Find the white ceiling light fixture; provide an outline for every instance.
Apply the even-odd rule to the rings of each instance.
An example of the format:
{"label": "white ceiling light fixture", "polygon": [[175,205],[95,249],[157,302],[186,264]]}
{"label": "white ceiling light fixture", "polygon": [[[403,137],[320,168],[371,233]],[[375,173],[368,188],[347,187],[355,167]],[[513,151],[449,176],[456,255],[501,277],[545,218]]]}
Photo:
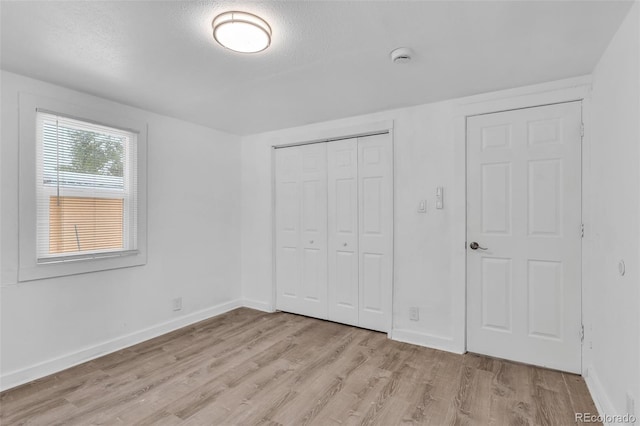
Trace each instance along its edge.
{"label": "white ceiling light fixture", "polygon": [[270,45],[272,32],[268,23],[258,16],[249,13],[236,11],[230,11],[219,15],[212,21],[213,33],[214,39],[222,46],[233,51],[243,53],[256,53],[264,50]]}

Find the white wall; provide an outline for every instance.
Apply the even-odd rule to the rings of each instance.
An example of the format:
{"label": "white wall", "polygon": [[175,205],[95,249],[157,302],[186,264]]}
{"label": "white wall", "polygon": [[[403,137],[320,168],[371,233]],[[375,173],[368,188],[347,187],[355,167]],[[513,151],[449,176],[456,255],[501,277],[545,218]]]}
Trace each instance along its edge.
{"label": "white wall", "polygon": [[[640,5],[636,3],[606,50],[593,73],[592,107],[590,115],[591,162],[593,195],[589,213],[592,219],[586,234],[590,260],[584,275],[585,335],[584,365],[588,368],[587,382],[602,411],[608,414],[627,414],[626,393],[631,392],[635,399],[636,415],[640,417],[640,273],[639,230],[640,214],[639,202],[640,185]],[[617,265],[621,259],[626,263],[626,275],[620,276]]]}
{"label": "white wall", "polygon": [[[453,351],[464,351],[464,290],[459,284],[464,278],[464,178],[464,148],[456,145],[455,126],[459,104],[472,104],[474,100],[455,100],[248,136],[241,140],[234,136],[124,106],[127,111],[149,123],[149,260],[147,266],[17,284],[17,91],[24,90],[66,100],[89,99],[98,106],[107,101],[7,73],[2,73],[1,218],[1,375],[15,381],[40,375],[70,360],[77,361],[186,322],[238,305],[241,296],[245,305],[268,310],[274,307],[272,282],[271,201],[271,146],[338,135],[341,130],[387,120],[394,121],[395,169],[395,238],[394,337]],[[603,413],[626,413],[625,394],[631,392],[640,407],[640,290],[639,207],[640,195],[640,128],[639,7],[636,3],[595,70],[591,105],[586,111],[589,162],[585,168],[587,230],[584,247],[584,314],[586,330],[584,366],[588,368],[588,384]],[[497,93],[478,102],[552,90],[544,87]],[[445,187],[445,209],[434,210],[435,187]],[[185,309],[178,313],[171,312],[171,298],[183,296]],[[420,322],[408,321],[408,306],[421,307]],[[422,215],[416,212],[418,200],[428,199],[428,214]],[[619,277],[616,264],[623,258],[628,268],[625,277]]]}
{"label": "white wall", "polygon": [[[434,347],[455,351],[464,351],[464,291],[458,285],[464,281],[464,177],[464,149],[457,126],[464,112],[486,112],[583,98],[586,92],[581,85],[591,83],[590,77],[474,97],[391,111],[249,136],[242,140],[242,228],[243,296],[256,307],[273,308],[271,226],[271,146],[318,139],[339,133],[337,129],[361,126],[383,120],[394,120],[395,168],[395,248],[393,337]],[[635,399],[636,415],[640,417],[640,248],[640,27],[640,5],[636,2],[594,71],[592,96],[585,101],[586,137],[583,152],[585,240],[583,246],[583,312],[586,336],[583,351],[583,366],[589,387],[602,414],[627,414],[627,392]],[[445,210],[433,210],[435,187],[445,186]],[[424,197],[429,200],[428,215],[416,214],[417,202]],[[420,306],[420,322],[408,321],[409,306]],[[627,264],[624,278],[618,272],[619,259]]]}
{"label": "white wall", "polygon": [[[368,126],[379,121],[394,120],[395,198],[394,337],[459,352],[464,349],[463,328],[464,293],[457,291],[452,278],[456,275],[456,269],[464,259],[463,241],[456,241],[453,236],[461,230],[464,239],[464,223],[456,222],[449,191],[454,183],[454,147],[452,141],[452,102],[440,103],[385,112],[244,137],[242,143],[242,201],[242,259],[243,265],[242,278],[244,299],[253,306],[269,309],[274,305],[271,277],[272,272],[271,161],[271,146],[317,139],[339,134],[353,134],[353,128]],[[445,187],[445,209],[435,210],[435,193],[437,185]],[[409,306],[418,306],[420,310],[420,322],[409,321]],[[417,213],[418,202],[422,199],[428,199],[428,211],[427,215]],[[461,243],[457,251],[453,248],[456,242]]]}
{"label": "white wall", "polygon": [[[238,137],[126,106],[117,106],[132,117],[148,123],[148,263],[144,266],[27,282],[17,282],[18,254],[18,92],[23,91],[74,103],[88,103],[97,108],[117,105],[111,102],[2,71],[1,215],[1,312],[0,369],[3,388],[64,368],[70,365],[240,305],[240,145]],[[172,300],[176,297],[183,297],[183,311],[172,312]]]}
{"label": "white wall", "polygon": [[[602,414],[626,414],[626,393],[630,392],[639,407],[640,357],[638,338],[640,334],[639,253],[640,221],[640,112],[639,87],[640,83],[638,9],[637,3],[595,70],[592,99],[589,95],[590,76],[427,105],[378,113],[249,136],[242,139],[242,286],[245,303],[266,310],[273,309],[275,303],[272,284],[271,146],[320,139],[346,133],[385,120],[394,121],[395,175],[395,241],[393,338],[456,352],[465,350],[464,241],[465,232],[464,175],[464,115],[524,107],[585,98],[586,139],[583,148],[583,217],[586,223],[583,258],[583,309],[586,337],[583,353],[583,369],[588,369],[587,381]],[[445,210],[434,210],[434,196],[437,185],[445,187]],[[409,306],[420,306],[420,322],[409,321]],[[428,213],[424,216],[416,212],[418,200],[428,199]],[[627,269],[625,277],[618,276],[618,259],[624,259]]]}
{"label": "white wall", "polygon": [[[353,134],[354,128],[365,128],[377,122],[391,120],[394,124],[395,211],[394,236],[394,289],[392,338],[400,340],[455,352],[465,352],[465,234],[466,230],[465,205],[465,160],[464,115],[481,113],[579,99],[590,80],[588,76],[466,98],[383,112],[249,136],[242,139],[242,285],[244,299],[252,306],[268,310],[274,307],[272,279],[271,146],[321,139],[342,134]],[[444,210],[435,210],[435,191],[438,186],[444,186]],[[420,321],[409,321],[409,309],[412,305],[420,308]],[[422,199],[429,201],[427,215],[417,213],[418,202]]]}

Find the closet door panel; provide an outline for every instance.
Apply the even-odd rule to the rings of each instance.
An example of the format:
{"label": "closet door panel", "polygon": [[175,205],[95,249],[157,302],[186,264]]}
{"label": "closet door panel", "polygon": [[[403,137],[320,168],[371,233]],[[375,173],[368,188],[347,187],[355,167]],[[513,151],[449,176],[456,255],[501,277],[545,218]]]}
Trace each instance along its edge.
{"label": "closet door panel", "polygon": [[376,253],[369,253],[367,252],[362,254],[362,279],[363,285],[362,304],[362,308],[365,312],[383,315],[385,310],[383,300],[384,295],[383,280],[384,255]]}
{"label": "closet door panel", "polygon": [[358,138],[358,184],[359,232],[359,325],[363,327],[383,331],[389,331],[391,323],[391,311],[393,267],[393,156],[390,135],[384,134]]}
{"label": "closet door panel", "polygon": [[357,138],[328,143],[328,228],[329,236],[328,277],[329,319],[333,321],[354,325],[358,325],[359,299],[358,294],[358,200],[357,193],[358,189],[357,178]]}
{"label": "closet door panel", "polygon": [[285,148],[276,150],[276,283],[276,308],[280,310],[327,319],[327,229],[326,144],[313,145]]}
{"label": "closet door panel", "polygon": [[302,285],[305,314],[319,318],[327,319],[327,178],[327,149],[326,142],[298,147],[301,151],[302,159],[302,222],[301,227],[302,267]]}
{"label": "closet door panel", "polygon": [[298,311],[300,307],[302,269],[301,264],[301,249],[300,245],[301,235],[301,151],[295,147],[287,149],[276,150],[276,174],[275,178],[276,190],[275,208],[276,266],[276,305],[277,309],[288,311]]}
{"label": "closet door panel", "polygon": [[277,309],[382,331],[389,331],[391,323],[393,215],[393,156],[390,135],[386,134],[280,149],[276,150],[276,269]]}

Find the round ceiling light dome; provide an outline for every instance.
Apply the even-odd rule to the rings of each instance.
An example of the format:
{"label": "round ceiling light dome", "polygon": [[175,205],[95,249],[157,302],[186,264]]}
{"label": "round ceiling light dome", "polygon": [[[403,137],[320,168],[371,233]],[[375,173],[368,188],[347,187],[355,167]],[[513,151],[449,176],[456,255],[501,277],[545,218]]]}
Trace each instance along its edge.
{"label": "round ceiling light dome", "polygon": [[258,16],[245,12],[231,11],[219,15],[212,21],[213,33],[214,39],[225,48],[242,53],[255,53],[266,49],[270,45],[272,32],[268,23]]}

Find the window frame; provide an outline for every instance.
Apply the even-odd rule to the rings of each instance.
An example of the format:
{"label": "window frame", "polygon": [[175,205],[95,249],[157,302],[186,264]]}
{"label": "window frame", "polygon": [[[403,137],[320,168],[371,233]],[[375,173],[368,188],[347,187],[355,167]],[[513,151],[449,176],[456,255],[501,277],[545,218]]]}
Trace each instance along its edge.
{"label": "window frame", "polygon": [[[99,271],[144,265],[147,260],[147,136],[147,123],[124,115],[124,106],[113,104],[105,108],[96,109],[93,103],[74,104],[26,93],[19,93],[20,144],[19,157],[19,260],[18,281],[27,281]],[[38,167],[37,112],[45,112],[118,129],[125,129],[137,134],[134,158],[137,162],[137,248],[133,250],[107,251],[70,255],[63,255],[47,260],[38,259],[37,235],[38,205],[37,171]],[[129,227],[125,227],[125,232],[129,232]]]}
{"label": "window frame", "polygon": [[[126,133],[131,136],[132,142],[124,146],[124,155],[125,159],[122,190],[111,188],[89,187],[69,185],[48,185],[42,182],[45,175],[44,165],[45,159],[45,150],[43,144],[41,129],[36,129],[36,174],[37,178],[36,187],[37,203],[45,203],[45,206],[37,206],[40,214],[37,219],[38,226],[37,233],[40,237],[46,237],[50,247],[50,205],[48,201],[52,196],[90,198],[113,199],[124,199],[123,214],[123,243],[126,247],[119,249],[108,249],[52,254],[38,253],[37,260],[38,264],[96,257],[112,256],[117,253],[122,256],[126,252],[137,251],[136,240],[136,235],[131,236],[131,231],[136,225],[134,220],[137,215],[137,206],[131,205],[131,196],[132,188],[137,186],[137,174],[133,176],[129,160],[137,160],[137,146],[138,132],[131,129],[123,129],[87,121],[38,108],[36,112],[36,117],[41,114],[56,118],[69,119],[88,124],[96,124],[109,130],[114,130]],[[37,127],[44,123],[45,119],[37,120]],[[43,241],[37,241],[41,250]],[[59,188],[64,194],[58,193]],[[127,247],[134,244],[135,247]],[[137,168],[133,168],[137,173]]]}

